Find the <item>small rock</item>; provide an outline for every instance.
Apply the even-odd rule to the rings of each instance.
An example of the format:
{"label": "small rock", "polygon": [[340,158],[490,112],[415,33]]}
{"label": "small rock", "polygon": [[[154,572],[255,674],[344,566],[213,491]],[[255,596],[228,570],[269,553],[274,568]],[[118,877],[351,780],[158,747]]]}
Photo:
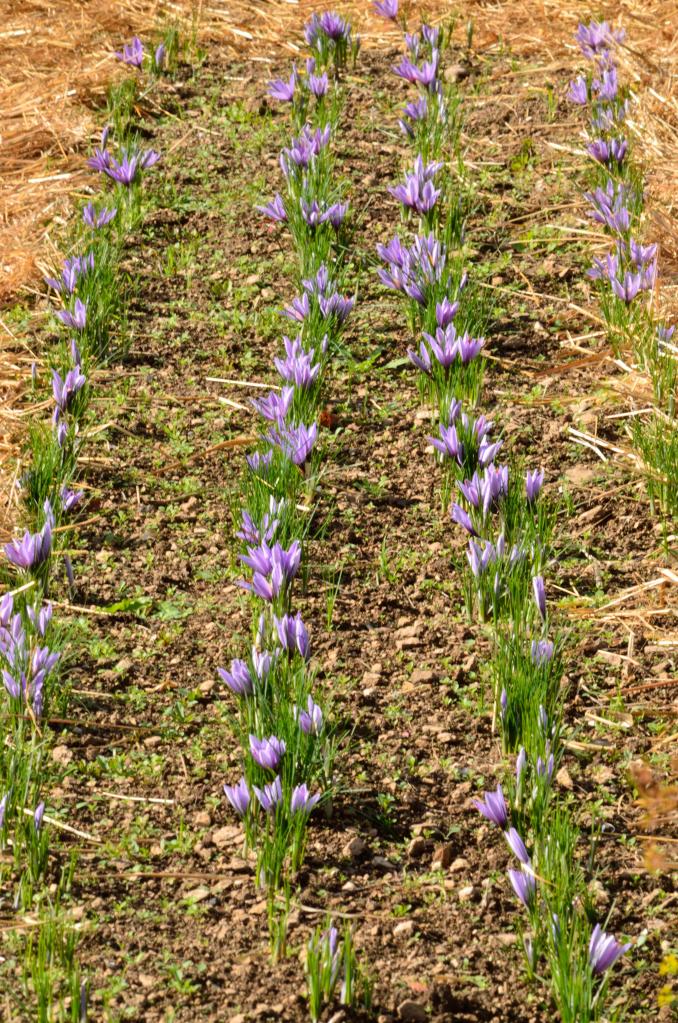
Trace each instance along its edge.
{"label": "small rock", "polygon": [[415,669],[412,674],[411,679],[412,683],[416,684],[419,683],[430,683],[436,680],[436,675],[434,671],[427,669]]}
{"label": "small rock", "polygon": [[243,1013],[239,1013],[229,1018],[228,1023],[245,1023],[246,1018]]}
{"label": "small rock", "polygon": [[382,856],[374,856],[372,859],[372,865],[376,866],[388,871],[393,871],[397,870],[397,866],[387,858]]}
{"label": "small rock", "polygon": [[515,944],[516,940],[516,935],[511,932],[500,933],[495,935],[495,939],[497,943],[505,947],[509,947]]}
{"label": "small rock", "polygon": [[450,873],[457,873],[465,871],[469,869],[470,865],[468,860],[463,857],[458,857],[450,864],[449,869]]}
{"label": "small rock", "polygon": [[185,900],[193,903],[197,903],[206,900],[210,895],[210,889],[205,886],[199,886],[186,893],[184,897]]}
{"label": "small rock", "polygon": [[435,848],[432,860],[432,866],[441,868],[446,870],[452,862],[453,858],[453,848],[450,843],[446,843]]}
{"label": "small rock", "polygon": [[198,811],[194,816],[193,821],[196,827],[209,827],[211,821],[209,812],[205,811]]}
{"label": "small rock", "polygon": [[342,851],[343,856],[353,859],[357,859],[365,853],[368,847],[366,842],[360,836],[355,836],[347,842]]}
{"label": "small rock", "polygon": [[398,1006],[398,1014],[399,1018],[407,1023],[426,1023],[429,1017],[426,1007],[420,1003],[412,1000],[406,1000]]}
{"label": "small rock", "polygon": [[556,782],[562,787],[569,790],[573,790],[573,781],[566,767],[562,766],[556,774]]}
{"label": "small rock", "polygon": [[403,937],[408,937],[412,935],[414,931],[415,925],[412,920],[403,920],[394,927],[393,933],[394,937],[402,936]]}
{"label": "small rock", "polygon": [[155,982],[155,978],[153,976],[146,974],[142,973],[138,975],[138,980],[142,988],[148,989],[154,986]]}
{"label": "small rock", "polygon": [[413,858],[417,858],[421,856],[425,853],[428,846],[427,840],[421,836],[417,836],[411,840],[407,850],[408,857]]}
{"label": "small rock", "polygon": [[473,898],[475,893],[475,889],[473,885],[470,885],[465,887],[458,890],[458,895],[459,901],[464,902],[469,901]]}
{"label": "small rock", "polygon": [[214,831],[211,836],[212,843],[218,848],[223,848],[232,842],[234,838],[240,834],[240,826],[224,826]]}

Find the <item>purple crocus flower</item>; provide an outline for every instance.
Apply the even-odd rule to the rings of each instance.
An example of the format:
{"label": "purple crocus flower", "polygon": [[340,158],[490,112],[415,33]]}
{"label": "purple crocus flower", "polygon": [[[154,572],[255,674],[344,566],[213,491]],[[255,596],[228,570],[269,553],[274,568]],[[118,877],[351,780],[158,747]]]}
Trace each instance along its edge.
{"label": "purple crocus flower", "polygon": [[586,148],[588,152],[597,162],[607,165],[614,163],[621,165],[625,157],[628,146],[627,140],[618,138],[609,141],[599,138],[588,144]]}
{"label": "purple crocus flower", "polygon": [[546,599],[545,586],[543,578],[541,575],[533,577],[532,583],[534,599],[542,620],[546,621]]}
{"label": "purple crocus flower", "polygon": [[553,642],[546,639],[540,640],[532,640],[531,647],[531,660],[535,666],[540,667],[549,663],[553,658],[555,647]]}
{"label": "purple crocus flower", "polygon": [[299,813],[309,815],[320,799],[320,794],[317,793],[311,796],[305,783],[295,787],[292,793],[290,801],[290,810],[292,815]]}
{"label": "purple crocus flower", "polygon": [[525,865],[529,865],[530,858],[524,843],[521,837],[515,828],[511,827],[504,833],[507,843],[516,857]]}
{"label": "purple crocus flower", "polygon": [[129,188],[137,180],[140,171],[152,167],[160,158],[160,154],[153,150],[148,150],[143,153],[136,151],[130,153],[123,149],[121,161],[110,157],[107,165],[104,169],[104,173],[117,183]]}
{"label": "purple crocus flower", "polygon": [[322,729],[323,721],[323,716],[321,708],[315,703],[309,694],[307,702],[307,709],[303,710],[299,708],[295,708],[295,716],[298,720],[299,726],[304,733],[315,735],[319,734]]}
{"label": "purple crocus flower", "polygon": [[43,639],[52,617],[52,606],[49,602],[38,611],[33,607],[29,605],[27,609],[29,618],[36,633]]}
{"label": "purple crocus flower", "polygon": [[398,14],[398,0],[375,0],[373,5],[375,13],[389,20],[396,21]]}
{"label": "purple crocus flower", "polygon": [[656,243],[651,243],[646,246],[632,238],[629,241],[629,246],[628,250],[631,261],[638,267],[644,267],[646,264],[651,263],[656,259],[658,251],[658,247]]}
{"label": "purple crocus flower", "polygon": [[295,338],[292,342],[288,337],[283,337],[286,355],[285,359],[274,358],[274,363],[278,372],[283,379],[293,384],[296,388],[306,389],[312,386],[316,381],[321,368],[319,363],[313,364],[314,348],[306,352],[303,348],[300,337]]}
{"label": "purple crocus flower", "polygon": [[487,437],[483,436],[480,443],[478,451],[478,462],[481,468],[486,468],[496,457],[503,445],[503,441],[490,442]]}
{"label": "purple crocus flower", "polygon": [[254,792],[263,810],[267,813],[274,811],[278,804],[282,803],[282,788],[280,776],[276,776],[273,782],[264,786],[263,790],[253,785]]}
{"label": "purple crocus flower", "polygon": [[8,795],[6,793],[0,801],[0,829],[2,829],[4,825]]}
{"label": "purple crocus flower", "polygon": [[264,397],[257,399],[249,399],[255,410],[265,419],[271,422],[282,424],[289,413],[294,395],[294,388],[291,386],[284,386],[280,392],[272,391]]}
{"label": "purple crocus flower", "polygon": [[411,84],[416,84],[418,81],[418,70],[415,64],[407,57],[403,57],[399,65],[393,66],[393,71],[395,74]]}
{"label": "purple crocus flower", "polygon": [[125,44],[122,51],[116,51],[114,55],[117,59],[126,64],[134,67],[141,68],[143,63],[144,53],[143,45],[140,39],[135,36],[129,44]]}
{"label": "purple crocus flower", "polygon": [[523,773],[527,763],[527,757],[525,748],[521,745],[516,761],[516,785],[520,788]]}
{"label": "purple crocus flower", "polygon": [[439,328],[445,330],[452,322],[459,309],[459,301],[450,302],[446,296],[442,302],[436,304],[436,322]]}
{"label": "purple crocus flower", "polygon": [[272,465],[273,455],[272,448],[264,452],[255,452],[250,455],[246,456],[247,463],[251,470],[258,475],[265,476]]}
{"label": "purple crocus flower", "polygon": [[529,871],[523,869],[517,870],[512,868],[508,870],[508,877],[516,895],[523,904],[529,909],[533,901],[536,890],[536,882],[533,874]]}
{"label": "purple crocus flower", "polygon": [[447,426],[440,424],[439,429],[440,438],[435,438],[430,436],[426,438],[443,456],[443,458],[448,457],[455,459],[461,466],[463,459],[463,445],[458,436],[456,428],[454,424]]}
{"label": "purple crocus flower", "polygon": [[426,96],[422,96],[416,101],[407,103],[403,110],[403,115],[413,121],[420,121],[426,118],[428,110],[428,102]]}
{"label": "purple crocus flower", "polygon": [[281,646],[291,656],[296,653],[306,660],[310,657],[310,648],[308,632],[299,612],[295,616],[287,614],[280,618],[274,615],[273,620]]}
{"label": "purple crocus flower", "polygon": [[632,947],[631,943],[622,945],[611,935],[606,933],[597,923],[592,932],[589,944],[589,962],[594,973],[600,975],[613,965],[616,961]]}
{"label": "purple crocus flower", "polygon": [[82,213],[84,223],[93,230],[97,230],[111,222],[117,213],[117,207],[109,208],[103,207],[97,212],[93,202],[89,202],[84,207]]}
{"label": "purple crocus flower", "polygon": [[669,344],[674,334],[676,328],[675,325],[668,327],[664,323],[657,326],[657,339],[659,344]]}
{"label": "purple crocus flower", "polygon": [[468,513],[457,503],[453,503],[450,510],[450,513],[452,521],[460,525],[472,536],[479,536]]}
{"label": "purple crocus flower", "polygon": [[223,682],[228,686],[231,691],[237,695],[250,695],[253,691],[253,686],[249,668],[246,662],[240,659],[232,659],[230,672],[223,668],[217,669],[219,675]]}
{"label": "purple crocus flower", "polygon": [[87,318],[87,304],[82,302],[79,298],[76,298],[73,311],[66,309],[56,311],[57,317],[68,327],[81,331],[85,329]]}
{"label": "purple crocus flower", "polygon": [[284,203],[279,193],[268,203],[264,205],[258,205],[254,208],[276,222],[286,222],[288,218]]}
{"label": "purple crocus flower", "polygon": [[542,487],[544,479],[544,472],[541,470],[535,470],[531,472],[529,470],[526,475],[526,494],[528,502],[533,503],[536,501]]}
{"label": "purple crocus flower", "polygon": [[618,85],[617,72],[615,66],[602,69],[601,78],[593,80],[592,87],[599,101],[611,102],[616,99],[618,92]]}
{"label": "purple crocus flower", "polygon": [[588,92],[586,80],[582,75],[570,82],[567,95],[567,99],[571,102],[578,105],[586,105],[588,101]]}
{"label": "purple crocus flower", "polygon": [[54,400],[59,412],[63,414],[67,412],[71,406],[75,397],[84,386],[86,382],[86,377],[82,374],[80,366],[77,365],[68,372],[63,380],[57,371],[53,369],[53,381],[52,383]]}
{"label": "purple crocus flower", "polygon": [[345,19],[335,12],[323,12],[319,17],[319,26],[328,38],[334,42],[341,40],[349,40],[351,32],[350,25]]}
{"label": "purple crocus flower", "polygon": [[308,87],[310,92],[318,99],[319,99],[325,96],[328,90],[329,85],[327,72],[325,72],[320,75],[316,75],[312,73],[308,75]]}
{"label": "purple crocus flower", "polygon": [[282,315],[290,319],[302,322],[310,315],[310,302],[308,293],[305,293],[301,296],[295,296],[290,306],[285,307],[282,311]]}
{"label": "purple crocus flower", "polygon": [[587,25],[579,23],[576,34],[576,38],[584,55],[588,58],[602,57],[606,58],[612,45],[623,41],[625,34],[623,30],[612,30],[606,20],[600,23],[593,20]]}
{"label": "purple crocus flower", "polygon": [[274,770],[277,768],[286,750],[286,743],[282,740],[273,735],[268,738],[260,739],[251,733],[249,737],[249,742],[251,754],[256,763],[263,768]]}
{"label": "purple crocus flower", "polygon": [[547,777],[549,782],[551,782],[555,764],[554,755],[550,754],[545,765],[545,763],[540,755],[537,759],[536,767],[537,775],[540,777]]}
{"label": "purple crocus flower", "polygon": [[339,324],[343,324],[352,310],[355,302],[354,298],[342,296],[335,292],[328,296],[319,296],[318,301],[319,308],[322,315],[325,319],[334,316]]}
{"label": "purple crocus flower", "polygon": [[281,79],[274,80],[268,83],[268,94],[274,99],[281,102],[289,102],[293,101],[294,96],[298,79],[298,74],[294,66],[288,82]]}
{"label": "purple crocus flower", "polygon": [[508,811],[501,784],[498,784],[496,792],[485,792],[483,800],[474,800],[474,804],[477,809],[485,818],[498,825],[500,828],[505,829],[508,823]]}
{"label": "purple crocus flower", "polygon": [[41,801],[38,805],[35,811],[34,816],[34,827],[37,834],[40,830],[42,825],[45,809],[45,803]]}
{"label": "purple crocus flower", "polygon": [[644,276],[640,271],[636,272],[626,271],[621,280],[615,276],[610,279],[610,284],[615,295],[626,304],[630,304],[637,296],[640,291],[644,289],[645,280]]}
{"label": "purple crocus flower", "polygon": [[476,471],[472,478],[463,482],[459,481],[457,483],[458,488],[466,500],[469,505],[475,509],[479,509],[481,502],[482,484]]}
{"label": "purple crocus flower", "polygon": [[264,438],[272,444],[280,448],[284,455],[297,466],[303,467],[308,460],[317,439],[317,423],[313,423],[309,428],[304,424],[298,424],[297,426],[281,427],[277,430],[273,430]]}
{"label": "purple crocus flower", "polygon": [[19,568],[27,570],[34,568],[46,561],[51,554],[52,538],[51,524],[48,519],[39,533],[35,534],[26,531],[21,541],[13,540],[5,546],[5,552],[9,561]]}
{"label": "purple crocus flower", "polygon": [[63,485],[60,492],[60,497],[62,510],[66,513],[68,513],[74,509],[80,502],[84,495],[84,491],[74,491]]}
{"label": "purple crocus flower", "polygon": [[274,658],[266,651],[259,651],[256,647],[252,647],[252,666],[255,674],[260,682],[264,682],[269,675]]}
{"label": "purple crocus flower", "polygon": [[471,538],[467,552],[467,557],[473,576],[478,578],[483,574],[489,565],[497,560],[497,551],[494,545],[488,540],[484,540],[479,544]]}
{"label": "purple crocus flower", "polygon": [[76,288],[79,278],[94,269],[94,253],[90,252],[87,256],[76,256],[65,260],[60,280],[50,277],[44,277],[45,282],[56,291],[61,294],[67,293],[72,294]]}
{"label": "purple crocus flower", "polygon": [[249,807],[251,797],[247,785],[246,780],[243,776],[238,783],[234,786],[223,785],[223,790],[229,802],[233,808],[240,816],[244,817]]}
{"label": "purple crocus flower", "polygon": [[619,262],[617,254],[611,252],[606,254],[604,261],[594,257],[592,266],[587,272],[588,277],[595,280],[609,279],[610,281],[615,278],[619,268]]}
{"label": "purple crocus flower", "polygon": [[430,374],[432,365],[429,351],[424,342],[421,340],[419,354],[411,349],[407,349],[407,355],[411,362],[422,372],[426,374]]}
{"label": "purple crocus flower", "polygon": [[437,79],[439,62],[439,53],[435,48],[432,52],[432,57],[430,61],[425,61],[420,68],[415,69],[416,73],[416,81],[431,91],[437,83]]}

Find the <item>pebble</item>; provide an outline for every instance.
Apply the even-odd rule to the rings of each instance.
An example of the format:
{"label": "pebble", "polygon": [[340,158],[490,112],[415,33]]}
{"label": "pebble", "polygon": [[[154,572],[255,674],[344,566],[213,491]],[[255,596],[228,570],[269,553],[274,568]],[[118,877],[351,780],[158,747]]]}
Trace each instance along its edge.
{"label": "pebble", "polygon": [[399,1018],[407,1023],[426,1023],[429,1017],[425,1006],[418,1002],[411,1000],[407,1000],[398,1005],[398,1012]]}
{"label": "pebble", "polygon": [[432,860],[432,866],[447,869],[453,861],[453,846],[449,843],[445,843],[445,844],[437,846],[434,852]]}
{"label": "pebble", "polygon": [[473,885],[469,885],[458,890],[458,895],[459,901],[464,902],[469,901],[473,898],[475,893],[475,889]]}
{"label": "pebble", "polygon": [[359,836],[354,836],[346,843],[342,851],[343,856],[353,859],[356,859],[363,855],[367,850],[367,843]]}
{"label": "pebble", "polygon": [[427,840],[421,836],[418,836],[413,838],[409,844],[407,851],[408,858],[417,858],[423,855],[426,851],[428,844]]}
{"label": "pebble", "polygon": [[412,935],[414,931],[415,925],[412,920],[403,920],[394,927],[393,932],[394,937],[408,937]]}

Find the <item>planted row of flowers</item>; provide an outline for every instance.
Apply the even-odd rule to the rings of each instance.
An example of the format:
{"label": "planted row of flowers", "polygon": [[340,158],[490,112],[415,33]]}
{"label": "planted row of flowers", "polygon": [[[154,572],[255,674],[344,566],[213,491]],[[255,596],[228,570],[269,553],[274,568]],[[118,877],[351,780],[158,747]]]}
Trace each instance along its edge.
{"label": "planted row of flowers", "polygon": [[[493,423],[475,412],[482,392],[484,338],[475,336],[487,326],[487,312],[464,265],[464,225],[457,184],[449,173],[458,163],[459,103],[445,82],[443,69],[447,40],[441,30],[426,26],[410,35],[403,19],[407,54],[393,71],[417,87],[418,97],[405,106],[400,126],[416,152],[414,163],[403,184],[389,190],[402,205],[404,221],[418,232],[408,245],[397,236],[377,249],[386,266],[378,272],[383,283],[408,299],[409,327],[422,340],[407,354],[419,373],[419,389],[439,421],[438,435],[428,438],[442,466],[442,498],[452,518],[469,536],[466,558],[460,562],[467,612],[477,616],[490,641],[494,704],[493,727],[500,727],[504,753],[517,753],[513,777],[477,803],[480,814],[500,827],[518,864],[507,872],[510,885],[527,912],[528,925],[522,934],[529,977],[545,976],[563,1021],[575,1023],[599,1018],[610,966],[627,948],[601,929],[576,850],[579,834],[569,809],[553,790],[553,779],[563,756],[563,639],[551,627],[544,577],[553,557],[552,538],[555,516],[542,490],[544,472],[535,468],[522,475],[515,464],[498,461],[504,441],[493,436]],[[376,2],[376,11],[394,21],[400,20],[396,0]],[[593,30],[581,27],[584,38]]]}
{"label": "planted row of flowers", "polygon": [[657,315],[658,245],[643,243],[640,236],[643,228],[644,194],[642,171],[633,160],[629,139],[623,132],[630,105],[630,90],[619,81],[614,49],[624,40],[624,31],[612,29],[607,22],[594,22],[578,35],[583,55],[590,61],[590,69],[571,82],[567,98],[588,113],[586,150],[590,157],[589,176],[592,188],[583,195],[590,207],[588,214],[611,238],[615,247],[602,258],[594,258],[588,276],[597,283],[598,298],[615,355],[634,358],[639,369],[650,376],[656,407],[650,416],[634,416],[631,435],[647,469],[648,488],[652,506],[666,515],[678,517],[678,427],[676,397],[678,385],[678,347],[673,343],[675,328]]}
{"label": "planted row of flowers", "polygon": [[[280,383],[265,396],[250,402],[263,421],[258,448],[248,456],[242,489],[242,511],[236,535],[247,576],[240,584],[252,595],[252,649],[218,673],[235,698],[231,722],[242,751],[243,777],[223,789],[228,801],[244,823],[246,849],[256,852],[256,884],[267,892],[272,959],[284,954],[293,881],[302,862],[310,813],[320,805],[330,814],[337,738],[317,685],[308,628],[295,606],[295,584],[301,576],[313,523],[315,498],[322,470],[318,423],[330,358],[339,348],[342,330],[355,302],[343,293],[348,204],[335,176],[332,143],[342,106],[342,76],[349,58],[357,55],[358,43],[343,17],[330,12],[312,16],[304,32],[310,54],[301,70],[294,65],[289,79],[270,82],[270,97],[289,106],[294,136],[279,156],[285,191],[257,209],[276,224],[288,226],[297,260],[300,292],[281,312],[297,333],[283,338],[284,350],[273,361]],[[329,921],[312,937],[305,960],[310,1014],[315,1019],[341,979],[344,1004],[365,996],[368,986],[356,963],[350,930],[341,937]]]}
{"label": "planted row of flowers", "polygon": [[[141,151],[133,134],[126,130],[116,156],[109,147],[110,129],[106,128],[89,166],[100,172],[106,185],[101,194],[83,204],[69,243],[72,251],[59,272],[44,279],[60,306],[51,312],[63,332],[45,355],[51,376],[52,414],[48,424],[36,420],[30,424],[28,465],[16,484],[30,528],[5,546],[11,590],[0,600],[0,658],[5,697],[3,713],[8,723],[0,750],[0,851],[12,850],[10,869],[0,868],[3,883],[15,882],[14,908],[39,912],[42,925],[40,943],[28,942],[25,982],[27,993],[30,976],[38,1019],[70,1000],[72,1019],[86,1018],[86,994],[74,956],[74,943],[62,926],[57,925],[61,901],[69,888],[75,860],[57,876],[56,894],[48,897],[43,887],[49,859],[49,824],[58,823],[45,814],[44,791],[49,780],[49,734],[44,725],[50,711],[64,709],[67,693],[59,674],[68,658],[68,628],[55,620],[48,596],[54,568],[63,561],[69,588],[74,589],[74,573],[66,542],[78,525],[71,514],[83,504],[85,491],[77,488],[80,477],[80,456],[89,432],[89,413],[96,371],[123,351],[124,294],[119,266],[125,239],[141,215],[141,177],[160,157],[153,150]],[[34,392],[39,392],[41,379],[36,365],[32,372]],[[165,59],[159,47],[155,61]]]}

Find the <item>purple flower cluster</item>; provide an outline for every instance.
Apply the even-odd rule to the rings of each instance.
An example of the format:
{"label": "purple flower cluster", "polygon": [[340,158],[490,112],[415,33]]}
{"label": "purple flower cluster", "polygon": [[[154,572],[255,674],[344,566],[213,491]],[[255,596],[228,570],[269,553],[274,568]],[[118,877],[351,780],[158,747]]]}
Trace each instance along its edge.
{"label": "purple flower cluster", "polygon": [[401,292],[411,299],[423,306],[427,304],[432,286],[441,281],[446,267],[447,253],[445,245],[437,239],[435,233],[431,232],[427,235],[416,236],[410,246],[404,246],[396,235],[388,244],[378,243],[377,253],[386,264],[386,268],[379,268],[378,275],[383,284],[389,289]]}
{"label": "purple flower cluster", "polygon": [[88,166],[99,173],[106,175],[117,184],[129,188],[139,180],[142,171],[149,169],[161,159],[159,152],[151,149],[142,151],[137,148],[128,149],[123,147],[120,153],[120,159],[114,157],[107,147],[110,132],[108,127],[103,130],[100,146],[96,148],[93,156],[89,158],[87,162]]}
{"label": "purple flower cluster", "polygon": [[28,619],[35,635],[30,636],[20,613],[14,613],[12,594],[7,594],[0,602],[0,661],[4,686],[10,698],[29,708],[36,717],[40,717],[43,711],[45,682],[57,666],[61,655],[45,645],[40,645],[37,641],[45,636],[52,617],[52,606],[48,604],[37,609],[33,607],[28,607]]}

